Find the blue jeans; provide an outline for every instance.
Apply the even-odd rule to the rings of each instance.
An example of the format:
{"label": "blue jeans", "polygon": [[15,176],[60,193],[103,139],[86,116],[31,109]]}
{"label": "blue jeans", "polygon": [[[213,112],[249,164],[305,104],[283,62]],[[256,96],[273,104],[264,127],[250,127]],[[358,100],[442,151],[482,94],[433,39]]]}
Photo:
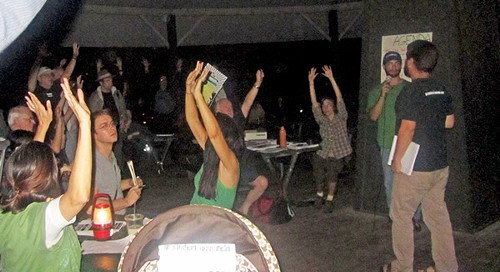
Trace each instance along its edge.
{"label": "blue jeans", "polygon": [[384,178],[384,183],[386,198],[387,207],[390,208],[391,204],[392,193],[393,173],[390,165],[388,165],[388,161],[390,153],[390,149],[388,148],[384,148],[380,147],[380,153]]}
{"label": "blue jeans", "polygon": [[[384,184],[386,196],[386,200],[387,206],[390,210],[391,205],[392,195],[392,187],[394,175],[393,173],[390,165],[388,165],[388,161],[390,153],[390,148],[382,148],[381,146],[380,150],[380,154],[382,162],[382,166],[384,178]],[[421,207],[419,204],[418,208],[415,213],[413,218],[418,221],[421,221],[422,217],[422,212]]]}

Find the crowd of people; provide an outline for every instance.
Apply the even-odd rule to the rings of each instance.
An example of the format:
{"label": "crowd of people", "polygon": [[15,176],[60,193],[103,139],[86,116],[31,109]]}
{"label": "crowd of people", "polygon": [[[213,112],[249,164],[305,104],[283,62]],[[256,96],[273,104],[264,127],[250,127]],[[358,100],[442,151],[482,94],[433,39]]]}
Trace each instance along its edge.
{"label": "crowd of people", "polygon": [[[95,193],[110,194],[115,212],[122,214],[141,197],[143,180],[122,179],[123,145],[133,124],[135,107],[150,107],[158,114],[157,123],[170,127],[176,125],[176,132],[196,139],[196,145],[189,145],[189,149],[201,149],[201,160],[191,171],[196,172],[193,178],[194,188],[191,204],[203,204],[235,209],[243,215],[248,215],[250,207],[267,189],[269,181],[259,170],[245,146],[243,130],[249,118],[258,125],[264,119],[255,100],[264,81],[264,70],[257,70],[254,83],[239,106],[225,96],[216,100],[214,109],[210,108],[202,94],[202,89],[209,73],[200,60],[189,74],[182,76],[182,61],[178,62],[176,76],[160,75],[154,102],[137,101],[131,100],[121,58],[110,56],[115,62],[112,69],[105,67],[99,58],[96,62],[98,87],[86,98],[83,89],[84,83],[80,76],[70,82],[79,54],[79,46],[76,42],[72,47],[71,61],[62,60],[59,66],[53,69],[41,65],[44,53],[37,59],[30,73],[26,102],[9,110],[6,127],[0,130],[12,143],[2,178],[0,225],[0,265],[6,271],[26,270],[26,266],[43,270],[79,270],[81,254],[79,243],[72,225],[80,212],[91,211],[89,203]],[[438,55],[436,47],[431,42],[417,41],[409,45],[404,71],[414,81],[410,84],[399,77],[402,64],[401,56],[395,52],[388,52],[384,57],[382,66],[389,77],[369,93],[367,112],[371,119],[378,122],[377,136],[384,173],[384,181],[392,226],[395,261],[383,268],[387,271],[413,271],[413,231],[422,216],[425,223],[431,231],[434,261],[438,271],[457,271],[458,267],[456,260],[451,225],[444,200],[444,193],[448,176],[446,154],[445,129],[453,127],[454,120],[450,96],[444,86],[429,76],[437,63]],[[334,96],[327,96],[318,101],[315,87],[316,67],[308,71],[309,91],[314,119],[318,125],[321,138],[320,148],[312,159],[313,172],[316,183],[315,207],[329,213],[333,212],[336,186],[341,171],[349,160],[353,151],[347,127],[347,110],[331,67],[324,65],[321,74],[329,80]],[[420,152],[416,160],[413,173],[408,175],[401,173],[401,159],[412,140],[420,144]],[[245,186],[248,191],[241,207],[234,207],[237,190]],[[169,79],[183,78],[183,95],[171,88]],[[398,136],[391,167],[387,165],[390,148],[394,134]],[[149,74],[151,63],[146,59],[142,59],[145,74]],[[117,88],[115,78],[121,81]]]}

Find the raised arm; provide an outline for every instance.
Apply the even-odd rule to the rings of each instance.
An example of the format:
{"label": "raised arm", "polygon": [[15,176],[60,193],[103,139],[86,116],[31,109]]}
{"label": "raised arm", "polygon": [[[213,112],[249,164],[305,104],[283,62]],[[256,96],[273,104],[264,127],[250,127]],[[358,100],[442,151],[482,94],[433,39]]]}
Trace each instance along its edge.
{"label": "raised arm", "polygon": [[254,84],[250,90],[248,92],[242,105],[241,106],[241,110],[245,118],[247,117],[252,106],[258,93],[263,81],[264,77],[264,73],[262,69],[259,69],[256,73],[256,80]]}
{"label": "raised arm", "polygon": [[73,52],[72,57],[70,61],[67,65],[64,71],[62,76],[65,78],[69,79],[73,72],[76,65],[77,58],[79,54],[79,48],[80,48],[79,44],[75,42],[72,46]]}
{"label": "raised arm", "polygon": [[314,81],[317,75],[318,75],[316,72],[316,68],[312,67],[314,68],[311,68],[308,74],[309,86],[310,95],[312,106],[313,107],[319,107],[319,102],[318,104],[315,90]]}
{"label": "raised arm", "polygon": [[223,166],[223,171],[219,176],[221,181],[225,186],[232,187],[237,185],[239,173],[239,164],[236,156],[229,147],[226,142],[224,136],[214,115],[208,106],[201,92],[202,85],[209,73],[209,70],[204,70],[196,82],[194,93],[194,97],[204,124],[208,138],[211,142]]}
{"label": "raised arm", "polygon": [[35,89],[37,85],[37,77],[38,71],[41,66],[44,57],[46,57],[50,55],[50,54],[47,49],[47,44],[43,43],[39,48],[38,54],[36,59],[30,70],[30,72],[28,82],[28,91],[33,92],[34,92]]}
{"label": "raised arm", "polygon": [[58,154],[64,147],[65,139],[64,130],[65,132],[65,124],[63,114],[63,107],[65,102],[65,98],[66,97],[62,96],[55,109],[55,132],[54,137],[50,143],[51,149],[52,149],[54,153]]}
{"label": "raised arm", "polygon": [[323,75],[329,79],[331,83],[336,96],[336,99],[337,103],[338,103],[343,100],[342,95],[340,89],[337,84],[334,78],[332,70],[330,66],[326,65],[325,65],[322,67],[323,71],[322,75]]}
{"label": "raised arm", "polygon": [[203,125],[200,121],[194,97],[194,89],[196,86],[196,80],[201,72],[203,68],[203,62],[198,61],[194,70],[190,72],[186,80],[185,108],[186,120],[196,140],[202,149],[206,148],[205,147],[205,143],[207,139],[207,133]]}
{"label": "raised arm", "polygon": [[36,115],[38,120],[38,124],[36,132],[33,140],[35,141],[44,142],[45,140],[46,134],[51,123],[53,118],[52,108],[51,105],[50,100],[47,100],[46,107],[40,102],[36,95],[29,91],[27,96],[25,96],[27,106]]}
{"label": "raised arm", "polygon": [[73,217],[77,215],[90,199],[92,171],[90,165],[92,165],[92,149],[91,130],[90,111],[85,103],[84,95],[81,89],[77,89],[78,100],[72,93],[67,79],[63,79],[61,86],[69,106],[73,111],[79,123],[79,129],[78,142],[72,168],[72,170],[67,191],[62,195],[59,206],[61,213],[66,220],[70,221]]}

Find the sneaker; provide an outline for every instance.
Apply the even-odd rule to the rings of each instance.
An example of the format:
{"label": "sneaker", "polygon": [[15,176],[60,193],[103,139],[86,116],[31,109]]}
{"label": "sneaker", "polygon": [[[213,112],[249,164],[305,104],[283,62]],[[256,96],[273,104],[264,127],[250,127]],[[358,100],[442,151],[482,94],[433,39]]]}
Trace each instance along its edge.
{"label": "sneaker", "polygon": [[320,209],[322,206],[324,201],[323,197],[317,196],[316,197],[316,198],[314,202],[314,206],[316,209]]}
{"label": "sneaker", "polygon": [[323,212],[325,213],[329,213],[333,212],[334,208],[333,201],[325,201],[325,204],[323,208]]}

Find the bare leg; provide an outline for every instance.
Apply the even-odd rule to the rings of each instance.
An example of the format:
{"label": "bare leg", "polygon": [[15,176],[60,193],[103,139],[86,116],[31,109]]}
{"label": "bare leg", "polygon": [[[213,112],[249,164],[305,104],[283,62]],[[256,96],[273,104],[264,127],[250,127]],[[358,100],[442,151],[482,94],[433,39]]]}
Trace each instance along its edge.
{"label": "bare leg", "polygon": [[328,185],[328,196],[334,196],[335,191],[337,183],[338,182],[329,182]]}
{"label": "bare leg", "polygon": [[253,187],[249,192],[242,205],[239,210],[243,215],[247,215],[250,207],[264,192],[267,189],[268,185],[268,181],[266,177],[262,176],[258,176],[254,181],[250,183]]}

